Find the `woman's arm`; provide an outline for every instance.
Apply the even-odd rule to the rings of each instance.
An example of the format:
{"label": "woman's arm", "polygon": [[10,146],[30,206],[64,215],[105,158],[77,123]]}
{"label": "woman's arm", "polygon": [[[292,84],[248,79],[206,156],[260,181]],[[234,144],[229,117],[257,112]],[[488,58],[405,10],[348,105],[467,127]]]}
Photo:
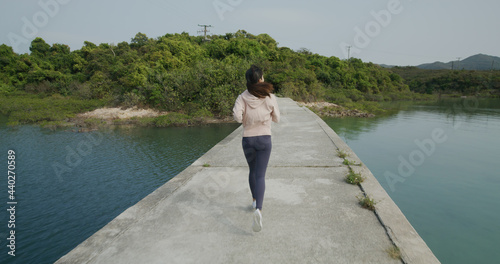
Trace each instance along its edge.
{"label": "woman's arm", "polygon": [[237,99],[233,108],[233,114],[234,120],[238,122],[238,123],[242,123],[243,122],[244,108],[245,110],[244,103],[244,102],[240,94]]}
{"label": "woman's arm", "polygon": [[273,104],[273,112],[271,113],[272,117],[272,121],[276,123],[279,123],[280,119],[280,113],[278,105],[277,100],[274,94],[272,94],[271,97]]}

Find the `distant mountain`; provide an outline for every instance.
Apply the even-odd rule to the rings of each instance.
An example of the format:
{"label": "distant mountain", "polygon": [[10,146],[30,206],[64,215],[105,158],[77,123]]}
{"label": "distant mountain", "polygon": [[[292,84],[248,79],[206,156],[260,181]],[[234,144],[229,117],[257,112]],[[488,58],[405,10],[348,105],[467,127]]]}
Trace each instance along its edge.
{"label": "distant mountain", "polygon": [[459,60],[448,62],[449,63],[437,62],[431,63],[418,65],[417,67],[423,69],[432,69],[436,70],[441,69],[450,69],[481,70],[489,70],[493,69],[500,70],[500,57],[491,56],[483,54],[478,54],[467,58],[463,60],[457,61]]}
{"label": "distant mountain", "polygon": [[397,66],[384,64],[380,64],[378,65],[384,68],[392,68]]}

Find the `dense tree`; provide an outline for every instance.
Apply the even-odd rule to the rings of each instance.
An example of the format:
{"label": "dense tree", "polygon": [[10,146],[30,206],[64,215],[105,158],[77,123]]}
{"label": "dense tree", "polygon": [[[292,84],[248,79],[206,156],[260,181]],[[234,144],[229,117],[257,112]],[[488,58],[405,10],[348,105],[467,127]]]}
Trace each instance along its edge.
{"label": "dense tree", "polygon": [[[183,111],[189,114],[207,111],[224,115],[229,113],[233,100],[246,88],[244,73],[251,64],[258,64],[264,69],[267,81],[273,84],[277,92],[298,100],[327,100],[341,102],[365,100],[385,100],[406,97],[410,92],[404,79],[395,72],[389,71],[371,63],[364,63],[360,60],[353,58],[348,61],[333,57],[320,56],[306,49],[295,51],[285,47],[278,47],[278,43],[267,34],[253,35],[245,31],[241,30],[237,32],[211,36],[210,41],[206,41],[200,36],[191,36],[184,32],[180,34],[167,34],[154,39],[139,32],[129,43],[121,42],[116,45],[104,43],[97,45],[86,40],[80,50],[71,51],[68,46],[61,44],[48,45],[42,38],[36,38],[31,44],[31,54],[17,55],[6,45],[0,45],[0,82],[4,91],[17,89],[33,93],[57,94],[78,96],[84,99],[97,98],[108,98],[125,105],[141,104],[173,111]],[[464,85],[476,85],[469,82],[472,76],[464,76],[458,81]],[[446,78],[438,85],[445,86]],[[417,80],[412,86],[419,85]]]}
{"label": "dense tree", "polygon": [[396,80],[403,79],[404,82],[408,84],[411,90],[415,92],[432,94],[433,93],[446,94],[453,93],[469,95],[485,95],[494,94],[498,95],[500,91],[500,71],[479,71],[457,70],[433,70],[421,69],[414,67],[396,67],[391,69],[392,73],[390,78]]}
{"label": "dense tree", "polygon": [[132,47],[138,48],[143,46],[147,43],[148,39],[148,36],[147,38],[146,34],[139,32],[139,34],[138,32],[134,38],[132,38],[131,43]]}
{"label": "dense tree", "polygon": [[30,47],[31,55],[34,56],[41,58],[42,58],[46,57],[49,53],[50,49],[50,45],[45,42],[42,38],[38,37],[37,36],[32,42]]}

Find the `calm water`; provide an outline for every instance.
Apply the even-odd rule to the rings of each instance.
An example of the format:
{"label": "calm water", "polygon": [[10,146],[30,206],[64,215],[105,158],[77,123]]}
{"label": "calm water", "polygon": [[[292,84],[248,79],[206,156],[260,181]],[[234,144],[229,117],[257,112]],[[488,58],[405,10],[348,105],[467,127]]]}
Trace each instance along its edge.
{"label": "calm water", "polygon": [[497,263],[500,258],[500,209],[500,100],[487,100],[462,99],[444,101],[431,105],[401,105],[401,110],[388,116],[371,119],[328,119],[327,122],[348,144],[368,167],[442,263]]}
{"label": "calm water", "polygon": [[183,170],[236,128],[237,124],[214,125],[202,127],[155,129],[120,129],[100,132],[78,133],[63,131],[55,132],[31,126],[23,126],[16,128],[5,127],[5,117],[0,117],[0,157],[1,171],[7,172],[7,151],[12,148],[16,153],[16,202],[16,257],[8,256],[7,240],[8,224],[7,203],[8,199],[7,176],[3,174],[0,186],[0,200],[2,210],[0,221],[0,263],[52,263],[89,237],[129,207],[133,205]]}
{"label": "calm water", "polygon": [[[7,149],[13,149],[17,152],[16,213],[16,258],[8,257],[6,244],[8,216],[6,212],[8,196],[6,174],[0,184],[0,201],[2,208],[0,223],[0,263],[51,263],[68,252],[122,212],[176,175],[236,128],[236,124],[189,128],[147,129],[124,129],[86,133],[60,131],[54,132],[30,126],[8,128],[4,126],[5,117],[0,116],[0,163],[7,169]],[[500,100],[467,100],[444,101],[433,105],[401,105],[399,111],[387,116],[370,119],[332,119],[326,120],[358,155],[374,174],[442,263],[497,263],[500,253],[497,249],[500,242],[500,211],[498,207],[500,199],[499,159],[500,155]]]}

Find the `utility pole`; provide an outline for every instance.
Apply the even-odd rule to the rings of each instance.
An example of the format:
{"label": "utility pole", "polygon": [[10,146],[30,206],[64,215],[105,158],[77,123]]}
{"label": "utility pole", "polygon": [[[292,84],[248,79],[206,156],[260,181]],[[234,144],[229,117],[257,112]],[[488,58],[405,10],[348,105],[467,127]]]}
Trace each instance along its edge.
{"label": "utility pole", "polygon": [[350,50],[352,46],[347,46],[348,54],[348,62],[350,59]]}
{"label": "utility pole", "polygon": [[208,41],[207,36],[207,32],[211,32],[206,28],[209,28],[213,26],[211,25],[202,25],[198,24],[199,27],[203,27],[204,28],[203,30],[199,30],[198,33],[204,33],[204,40],[207,41]]}
{"label": "utility pole", "polygon": [[461,57],[457,57],[458,64],[457,69],[460,70],[460,63]]}

